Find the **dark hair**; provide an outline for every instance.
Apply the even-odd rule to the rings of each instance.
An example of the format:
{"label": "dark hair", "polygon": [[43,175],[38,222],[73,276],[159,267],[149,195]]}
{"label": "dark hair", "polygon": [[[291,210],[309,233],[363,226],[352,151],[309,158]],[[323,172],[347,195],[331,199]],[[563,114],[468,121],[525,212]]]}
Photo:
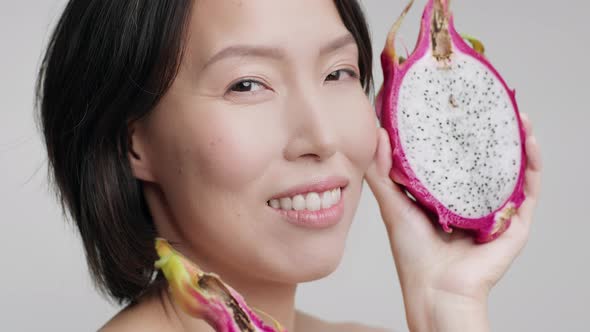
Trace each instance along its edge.
{"label": "dark hair", "polygon": [[[160,0],[156,1],[134,0],[70,0],[51,35],[39,72],[36,89],[40,124],[47,150],[49,165],[49,177],[65,216],[70,215],[80,233],[90,271],[97,289],[120,304],[131,302],[155,285],[153,264],[157,257],[153,246],[156,233],[142,190],[142,183],[134,177],[128,160],[129,142],[128,124],[149,114],[169,88],[177,73],[182,57],[193,0]],[[364,16],[356,0],[334,0],[343,23],[358,43],[361,81],[367,95],[372,91],[372,53],[369,33]]]}

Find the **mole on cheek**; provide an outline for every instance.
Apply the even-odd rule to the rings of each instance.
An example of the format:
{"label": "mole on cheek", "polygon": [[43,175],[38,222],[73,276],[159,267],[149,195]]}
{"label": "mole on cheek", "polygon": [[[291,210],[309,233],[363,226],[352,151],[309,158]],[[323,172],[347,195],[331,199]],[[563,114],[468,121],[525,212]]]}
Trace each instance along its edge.
{"label": "mole on cheek", "polygon": [[215,138],[209,141],[209,145],[208,143],[209,148],[215,148],[218,144],[222,142],[222,139],[220,137],[216,137],[218,138]]}

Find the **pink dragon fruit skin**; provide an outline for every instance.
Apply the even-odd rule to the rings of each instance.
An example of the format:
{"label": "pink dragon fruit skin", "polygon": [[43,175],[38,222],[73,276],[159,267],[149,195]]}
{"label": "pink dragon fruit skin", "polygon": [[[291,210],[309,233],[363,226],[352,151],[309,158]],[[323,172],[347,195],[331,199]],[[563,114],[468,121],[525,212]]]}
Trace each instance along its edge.
{"label": "pink dragon fruit skin", "polygon": [[166,239],[158,237],[155,241],[155,248],[159,258],[154,264],[156,268],[162,271],[168,283],[170,293],[175,301],[185,312],[193,317],[205,320],[209,325],[219,332],[287,332],[280,323],[264,312],[256,310],[268,317],[273,323],[274,327],[266,325],[247,304],[243,297],[234,289],[222,281],[216,274],[203,272],[200,267],[172,247]]}
{"label": "pink dragon fruit skin", "polygon": [[[426,209],[431,211],[438,217],[438,221],[446,232],[451,232],[454,227],[474,232],[475,242],[482,243],[492,241],[502,234],[509,227],[511,218],[524,200],[523,182],[526,165],[525,134],[516,103],[514,90],[510,90],[502,77],[483,55],[482,45],[472,43],[474,48],[470,47],[456,31],[453,22],[453,17],[448,8],[448,0],[429,0],[423,13],[418,41],[413,53],[404,61],[396,55],[394,42],[397,31],[405,15],[409,10],[414,1],[412,0],[391,29],[386,46],[381,55],[381,63],[385,80],[376,100],[376,110],[382,126],[388,132],[392,146],[393,167],[390,172],[390,177],[400,184]],[[497,95],[498,100],[504,99],[505,110],[487,110],[491,118],[494,113],[504,117],[501,124],[510,124],[505,127],[494,125],[497,130],[504,130],[509,134],[501,136],[495,135],[493,139],[508,140],[507,136],[512,135],[512,144],[504,150],[494,150],[493,154],[504,151],[513,156],[511,164],[507,166],[501,158],[486,158],[487,162],[497,168],[484,169],[491,175],[490,169],[512,175],[500,178],[508,183],[504,186],[497,186],[505,194],[494,204],[488,202],[487,211],[467,215],[460,211],[461,206],[442,202],[455,193],[450,185],[444,190],[444,179],[451,176],[438,174],[435,165],[425,165],[418,157],[414,157],[410,154],[424,145],[412,144],[422,136],[424,140],[436,137],[440,141],[445,139],[445,133],[442,126],[449,123],[439,123],[438,131],[434,130],[429,137],[417,135],[413,138],[415,128],[409,129],[399,122],[404,121],[401,110],[415,114],[427,113],[429,118],[437,115],[434,109],[411,109],[407,98],[413,98],[411,92],[400,92],[403,84],[407,84],[406,79],[420,80],[415,65],[425,66],[433,62],[432,71],[451,70],[441,75],[449,75],[449,87],[462,75],[460,64],[466,63],[477,68],[477,63],[487,69],[488,81],[504,92]],[[471,103],[480,102],[481,91],[474,91],[468,92],[458,92]],[[468,189],[479,192],[491,186],[482,183],[476,178]],[[469,116],[479,119],[485,112],[471,109],[471,115],[461,115],[455,118],[459,123]],[[445,105],[452,113],[453,107],[459,107],[457,99],[451,93],[448,99],[451,106]],[[442,183],[427,185],[429,174],[435,174]],[[422,82],[422,86],[435,90],[439,87],[431,82]],[[474,150],[475,156],[480,157],[485,153],[486,149]],[[467,200],[478,199],[476,194],[460,198]],[[475,211],[483,208],[463,205],[463,209],[471,208]],[[448,174],[454,174],[457,170],[446,169]],[[476,145],[477,141],[461,141]],[[438,149],[448,148],[444,143]],[[438,191],[438,195],[433,192],[435,187]],[[477,70],[478,74],[486,70]],[[439,160],[445,164],[442,156]],[[468,79],[461,77],[464,82]],[[411,70],[413,76],[408,75]]]}

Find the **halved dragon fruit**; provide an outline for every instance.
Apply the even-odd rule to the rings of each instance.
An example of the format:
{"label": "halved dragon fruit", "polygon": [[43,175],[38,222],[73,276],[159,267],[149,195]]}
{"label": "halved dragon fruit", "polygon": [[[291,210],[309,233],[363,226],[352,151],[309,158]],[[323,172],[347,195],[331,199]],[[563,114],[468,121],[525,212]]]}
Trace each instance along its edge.
{"label": "halved dragon fruit", "polygon": [[[287,332],[273,317],[268,316],[273,322],[274,328],[266,325],[248,306],[240,294],[224,282],[215,274],[203,272],[199,267],[173,248],[168,241],[162,238],[155,238],[155,248],[159,258],[155,263],[155,267],[161,270],[168,282],[170,292],[174,300],[185,312],[193,317],[204,320],[218,332]],[[256,310],[265,315],[264,311]]]}
{"label": "halved dragon fruit", "polygon": [[[414,1],[412,0],[390,31],[385,48],[381,55],[384,83],[377,97],[376,106],[381,125],[388,131],[392,145],[393,165],[390,176],[404,187],[421,205],[435,214],[444,230],[450,233],[454,227],[474,232],[476,242],[486,242],[495,239],[509,227],[510,220],[524,199],[523,182],[526,159],[524,132],[513,91],[508,88],[504,80],[484,56],[482,43],[470,37],[462,37],[455,29],[449,7],[449,0],[429,0],[423,13],[417,45],[407,59],[396,56],[394,40],[401,23]],[[471,42],[471,48],[463,39]]]}

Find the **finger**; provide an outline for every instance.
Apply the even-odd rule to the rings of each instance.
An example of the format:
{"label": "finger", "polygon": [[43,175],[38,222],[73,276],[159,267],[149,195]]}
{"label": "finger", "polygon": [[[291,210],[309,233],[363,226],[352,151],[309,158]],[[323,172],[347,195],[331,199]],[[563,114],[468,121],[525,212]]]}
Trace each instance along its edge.
{"label": "finger", "polygon": [[377,173],[379,177],[389,179],[389,172],[392,167],[392,149],[393,149],[391,140],[389,139],[389,135],[385,129],[379,127],[378,132],[378,141],[376,155],[376,159]]}
{"label": "finger", "polygon": [[514,249],[521,249],[525,244],[528,239],[529,234],[530,230],[530,223],[525,222],[522,217],[518,213],[511,218],[511,224],[509,228],[504,235],[509,235],[506,237],[509,241],[513,242],[512,245]]}
{"label": "finger", "polygon": [[524,201],[519,208],[516,214],[513,218],[518,217],[520,221],[525,227],[530,228],[533,222],[533,218],[534,210],[537,204],[537,200],[533,197],[526,197]]}
{"label": "finger", "polygon": [[531,124],[529,115],[526,113],[520,113],[520,117],[525,131],[525,136],[531,136],[532,134],[532,126]]}
{"label": "finger", "polygon": [[399,238],[393,242],[398,242],[400,236],[405,238],[420,239],[420,242],[431,245],[435,245],[441,241],[436,231],[439,226],[431,223],[425,211],[415,202],[407,196],[404,189],[390,178],[390,171],[392,164],[392,159],[391,146],[389,142],[389,136],[385,130],[380,130],[378,145],[373,164],[366,173],[366,179],[378,202],[382,218],[390,238],[395,237]]}
{"label": "finger", "polygon": [[388,135],[384,129],[380,128],[378,134],[377,148],[372,162],[365,175],[368,184],[378,200],[385,202],[392,199],[390,196],[399,199],[401,195],[404,195],[399,187],[395,185],[389,176],[389,171],[392,166],[392,162],[391,147]]}
{"label": "finger", "polygon": [[[532,194],[536,192],[536,187],[538,187],[538,182],[533,173],[529,172],[529,170],[540,172],[541,168],[541,162],[540,151],[536,137],[532,133],[532,126],[528,114],[522,112],[521,117],[526,134],[526,139],[525,148],[527,156],[527,169],[525,175],[525,193]],[[526,181],[528,177],[532,181]]]}
{"label": "finger", "polygon": [[389,172],[392,166],[392,160],[391,147],[388,134],[382,127],[379,131],[377,149],[372,163],[365,174],[365,178],[370,188],[374,194],[379,204],[382,216],[385,222],[389,224],[402,220],[409,210],[414,208],[414,203],[397,184],[393,182],[389,176]]}
{"label": "finger", "polygon": [[512,217],[512,218],[510,227],[498,238],[490,242],[480,245],[476,247],[479,252],[477,254],[478,260],[483,261],[490,266],[501,267],[501,270],[506,270],[518,255],[527,242],[529,235],[529,227],[523,223],[521,218],[517,215]]}
{"label": "finger", "polygon": [[536,137],[533,136],[528,139],[526,143],[527,161],[527,168],[525,172],[525,182],[524,187],[525,195],[535,197],[538,195],[540,187],[542,162],[541,161],[540,150],[537,142]]}
{"label": "finger", "polygon": [[526,199],[525,200],[519,209],[518,214],[521,218],[523,223],[530,225],[532,222],[534,209],[538,200],[541,186],[541,168],[542,170],[540,151],[536,138],[533,136],[528,139],[526,144],[527,156],[527,169],[525,172],[525,177],[524,190]]}
{"label": "finger", "polygon": [[526,167],[534,171],[540,172],[542,168],[542,162],[540,149],[537,138],[534,136],[529,136],[526,143],[527,161],[528,165]]}

